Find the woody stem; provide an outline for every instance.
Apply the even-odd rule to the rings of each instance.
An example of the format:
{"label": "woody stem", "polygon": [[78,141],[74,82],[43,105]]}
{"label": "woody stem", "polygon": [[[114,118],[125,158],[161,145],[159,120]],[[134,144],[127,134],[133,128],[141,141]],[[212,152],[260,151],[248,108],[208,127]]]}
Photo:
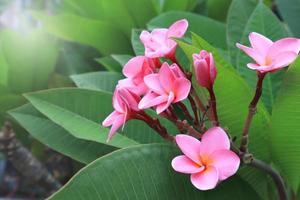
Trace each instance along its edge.
{"label": "woody stem", "polygon": [[211,109],[212,119],[213,126],[219,126],[219,122],[218,117],[216,105],[216,98],[214,92],[213,87],[209,88],[208,87],[208,91],[210,95],[209,105]]}
{"label": "woody stem", "polygon": [[243,130],[243,132],[240,146],[240,150],[244,153],[246,153],[248,150],[248,138],[250,126],[254,115],[255,115],[256,111],[257,104],[262,94],[262,88],[263,82],[265,75],[265,73],[259,73],[258,71],[258,79],[256,87],[256,91],[254,96],[250,104],[249,103],[248,113]]}
{"label": "woody stem", "polygon": [[177,104],[183,112],[187,119],[191,121],[194,121],[193,117],[191,116],[187,108],[182,102],[178,102]]}
{"label": "woody stem", "polygon": [[140,112],[136,114],[136,119],[142,120],[143,121],[159,134],[161,137],[169,141],[174,142],[174,137],[169,134],[164,126],[160,123],[159,119],[155,118],[153,118],[146,113],[147,112],[141,111]]}

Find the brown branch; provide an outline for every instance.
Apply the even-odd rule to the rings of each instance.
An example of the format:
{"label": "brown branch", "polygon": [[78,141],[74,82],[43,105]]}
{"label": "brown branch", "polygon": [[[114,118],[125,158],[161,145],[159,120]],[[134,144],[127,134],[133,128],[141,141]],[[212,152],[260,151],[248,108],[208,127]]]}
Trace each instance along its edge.
{"label": "brown branch", "polygon": [[59,189],[62,186],[35,157],[31,153],[28,149],[24,147],[21,143],[16,137],[11,125],[9,122],[5,122],[2,132],[0,132],[0,149],[6,156],[8,160],[14,167],[18,171],[25,177],[35,183],[39,184],[51,193]]}
{"label": "brown branch", "polygon": [[255,115],[256,111],[257,104],[262,94],[262,88],[263,82],[265,75],[265,73],[258,73],[258,79],[256,87],[256,91],[254,96],[250,104],[249,103],[248,113],[243,130],[242,138],[241,139],[240,150],[245,153],[248,152],[248,138],[250,126],[254,115]]}
{"label": "brown branch", "polygon": [[208,91],[210,95],[209,105],[211,109],[212,119],[213,126],[219,126],[219,122],[218,117],[216,103],[216,98],[214,93],[213,86],[212,88],[208,88]]}

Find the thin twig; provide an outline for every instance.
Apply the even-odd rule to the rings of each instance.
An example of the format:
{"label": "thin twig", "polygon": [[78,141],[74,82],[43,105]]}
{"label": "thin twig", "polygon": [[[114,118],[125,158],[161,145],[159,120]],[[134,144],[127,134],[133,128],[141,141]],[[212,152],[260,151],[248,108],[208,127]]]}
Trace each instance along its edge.
{"label": "thin twig", "polygon": [[288,197],[285,185],[283,180],[279,173],[269,165],[260,160],[256,159],[253,159],[251,163],[249,165],[253,167],[263,171],[271,176],[276,186],[280,200],[288,200]]}
{"label": "thin twig", "polygon": [[208,91],[210,95],[209,105],[210,105],[212,116],[212,120],[213,126],[219,126],[219,122],[218,117],[216,105],[216,98],[214,93],[213,86],[212,88],[208,88]]}
{"label": "thin twig", "polygon": [[262,88],[263,82],[265,75],[265,73],[258,73],[258,79],[256,87],[256,91],[254,96],[250,104],[249,103],[249,108],[247,117],[245,123],[241,140],[240,149],[241,151],[245,153],[248,152],[248,138],[250,126],[254,115],[255,115],[256,111],[257,104],[262,94]]}

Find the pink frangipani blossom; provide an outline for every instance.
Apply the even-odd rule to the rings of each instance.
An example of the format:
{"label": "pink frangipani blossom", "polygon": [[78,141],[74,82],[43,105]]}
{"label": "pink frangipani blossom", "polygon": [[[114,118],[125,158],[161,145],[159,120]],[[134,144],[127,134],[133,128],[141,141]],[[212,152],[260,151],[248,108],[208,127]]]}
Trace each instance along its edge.
{"label": "pink frangipani blossom", "polygon": [[151,58],[157,58],[162,57],[173,58],[174,56],[177,44],[172,38],[182,38],[185,33],[188,27],[188,22],[185,18],[181,20],[177,21],[171,25],[168,29],[164,28],[162,28],[154,29],[151,33],[147,31],[142,31],[140,38],[141,42],[144,44],[145,48],[145,56]]}
{"label": "pink frangipani blossom", "polygon": [[197,139],[193,137],[186,135],[180,134],[176,136],[176,142],[179,147],[184,155],[179,156],[175,157],[172,161],[172,166],[174,170],[178,172],[187,174],[191,174],[191,181],[193,185],[197,188],[201,190],[207,190],[215,188],[219,181],[222,181],[235,174],[239,167],[240,163],[240,159],[235,153],[230,150],[230,143],[229,139],[227,135],[223,129],[219,127],[213,127],[203,134],[201,142]]}
{"label": "pink frangipani blossom", "polygon": [[261,73],[272,72],[287,66],[291,64],[297,57],[300,50],[300,40],[296,38],[284,38],[274,42],[264,36],[260,34],[255,32],[250,32],[249,37],[251,47],[247,47],[238,43],[235,45],[242,50],[257,63],[247,63],[248,68],[256,70]]}
{"label": "pink frangipani blossom", "polygon": [[140,102],[140,97],[136,94],[124,88],[120,89],[117,88],[114,93],[113,98],[113,106],[114,110],[101,124],[105,127],[112,126],[109,133],[108,137],[108,141],[110,140],[117,130],[119,128],[126,123],[127,120],[133,119],[136,112],[139,111],[138,106],[139,100]]}
{"label": "pink frangipani blossom", "polygon": [[213,88],[212,87],[216,78],[217,72],[217,68],[216,70],[214,59],[212,53],[210,53],[204,50],[201,50],[199,54],[193,54],[193,61],[195,72],[197,82],[203,87],[209,88]]}
{"label": "pink frangipani blossom", "polygon": [[176,64],[169,66],[168,63],[163,63],[158,73],[154,74],[147,75],[144,79],[145,83],[149,89],[149,92],[143,97],[138,106],[140,109],[144,109],[152,107],[156,107],[157,114],[159,114],[166,110],[171,104],[171,103],[175,103],[186,99],[190,91],[191,87],[191,82],[186,78],[185,78],[183,73]]}
{"label": "pink frangipani blossom", "polygon": [[119,82],[118,86],[127,88],[126,87],[131,90],[135,90],[136,93],[140,95],[144,95],[148,90],[144,82],[144,78],[146,75],[154,73],[156,67],[154,61],[151,59],[144,56],[137,56],[132,58],[125,64],[123,69],[123,73],[127,78],[120,81]]}

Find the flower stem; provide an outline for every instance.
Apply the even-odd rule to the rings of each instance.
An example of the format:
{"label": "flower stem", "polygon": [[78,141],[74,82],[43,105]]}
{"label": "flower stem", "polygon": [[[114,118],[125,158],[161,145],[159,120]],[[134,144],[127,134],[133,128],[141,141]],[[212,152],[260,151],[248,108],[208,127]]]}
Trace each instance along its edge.
{"label": "flower stem", "polygon": [[154,130],[163,138],[169,141],[174,142],[174,137],[168,133],[165,127],[160,123],[159,119],[155,118],[153,118],[146,113],[147,112],[141,111],[137,114],[136,114],[135,118],[143,121],[150,127]]}
{"label": "flower stem", "polygon": [[256,159],[253,159],[251,163],[249,165],[253,167],[263,171],[271,176],[276,186],[280,200],[288,200],[287,190],[286,190],[284,182],[282,178],[278,172],[269,165],[260,160]]}
{"label": "flower stem", "polygon": [[178,102],[177,104],[180,108],[184,114],[187,119],[191,121],[194,121],[193,117],[192,117],[187,108],[182,102]]}
{"label": "flower stem", "polygon": [[263,82],[265,75],[265,73],[258,73],[258,79],[256,87],[256,91],[254,96],[250,104],[249,105],[248,115],[246,119],[243,131],[243,133],[241,141],[240,150],[244,153],[248,152],[248,138],[250,126],[254,115],[255,115],[256,111],[257,104],[261,96],[262,92],[262,88]]}
{"label": "flower stem", "polygon": [[219,126],[219,122],[218,117],[216,105],[216,98],[214,92],[213,87],[209,88],[208,87],[208,91],[210,95],[209,105],[211,109],[212,115],[212,120],[213,126]]}

